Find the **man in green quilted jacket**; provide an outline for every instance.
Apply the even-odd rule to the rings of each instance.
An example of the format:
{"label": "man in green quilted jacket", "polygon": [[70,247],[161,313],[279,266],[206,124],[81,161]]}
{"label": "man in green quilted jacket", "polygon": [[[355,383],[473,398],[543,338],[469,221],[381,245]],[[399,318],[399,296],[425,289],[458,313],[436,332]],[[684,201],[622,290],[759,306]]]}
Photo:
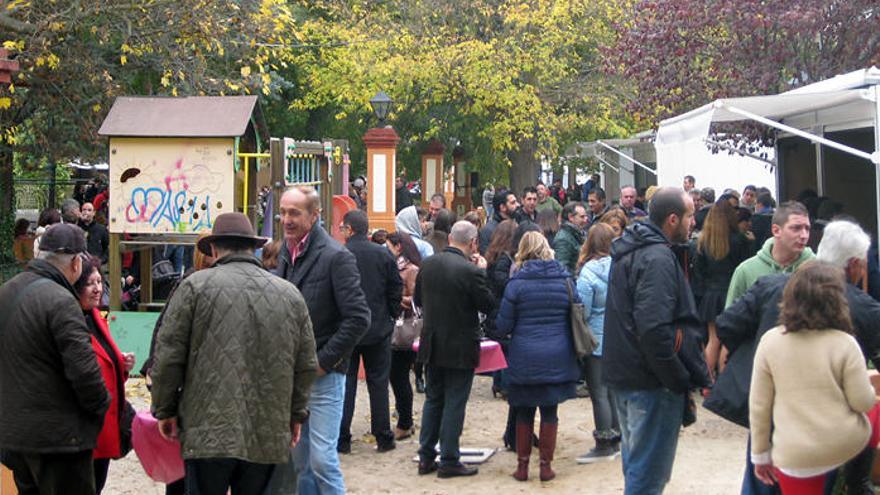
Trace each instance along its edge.
{"label": "man in green quilted jacket", "polygon": [[225,213],[216,218],[211,235],[200,240],[197,249],[218,259],[212,268],[196,272],[181,282],[168,305],[158,336],[152,388],[153,414],[159,421],[160,433],[167,438],[180,437],[188,486],[196,486],[198,493],[222,493],[261,494],[266,487],[276,465],[287,463],[290,450],[299,440],[301,424],[306,420],[309,392],[317,370],[316,348],[308,308],[298,289],[291,283],[264,270],[253,252],[267,241],[256,236],[248,219],[242,213]]}

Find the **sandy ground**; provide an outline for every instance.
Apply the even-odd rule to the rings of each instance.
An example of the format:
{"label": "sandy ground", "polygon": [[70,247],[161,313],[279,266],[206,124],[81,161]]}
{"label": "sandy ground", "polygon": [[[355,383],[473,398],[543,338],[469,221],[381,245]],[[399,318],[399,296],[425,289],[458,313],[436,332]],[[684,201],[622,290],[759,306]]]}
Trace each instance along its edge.
{"label": "sandy ground", "polygon": [[[480,467],[479,475],[469,478],[442,480],[433,475],[418,476],[413,458],[418,447],[416,439],[400,441],[396,450],[378,455],[369,432],[369,410],[365,385],[360,383],[352,432],[354,439],[351,455],[342,456],[342,466],[348,491],[353,494],[471,494],[488,495],[494,493],[587,493],[599,495],[624,493],[620,461],[584,466],[575,464],[575,458],[592,447],[592,415],[590,399],[579,399],[566,402],[559,408],[560,429],[554,467],[558,478],[545,484],[537,480],[537,451],[533,451],[530,480],[523,484],[509,477],[516,465],[514,454],[503,449],[501,438],[507,414],[507,403],[491,396],[491,379],[477,376],[468,406],[462,446],[498,448],[498,452]],[[672,478],[665,493],[705,495],[738,493],[745,460],[746,430],[723,420],[701,408],[696,423],[682,431]],[[131,453],[127,458],[112,463],[105,495],[163,495],[164,487],[146,477],[135,454]],[[149,397],[141,380],[129,380],[128,395],[137,410],[148,409]],[[424,395],[416,394],[416,424],[420,424],[419,413]]]}

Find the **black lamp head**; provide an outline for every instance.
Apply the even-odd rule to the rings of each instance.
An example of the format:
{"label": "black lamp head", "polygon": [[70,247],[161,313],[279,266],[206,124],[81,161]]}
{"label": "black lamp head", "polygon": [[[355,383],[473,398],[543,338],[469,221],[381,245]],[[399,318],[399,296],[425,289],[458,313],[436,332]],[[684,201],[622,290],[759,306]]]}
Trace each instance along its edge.
{"label": "black lamp head", "polygon": [[394,101],[383,91],[379,91],[370,101],[371,108],[378,119],[380,123],[384,123],[391,110]]}

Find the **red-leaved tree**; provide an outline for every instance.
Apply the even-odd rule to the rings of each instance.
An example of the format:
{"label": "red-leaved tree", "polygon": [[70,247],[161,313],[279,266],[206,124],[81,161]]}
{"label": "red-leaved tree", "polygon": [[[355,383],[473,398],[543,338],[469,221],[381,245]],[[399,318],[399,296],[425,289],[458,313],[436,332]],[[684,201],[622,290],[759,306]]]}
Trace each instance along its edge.
{"label": "red-leaved tree", "polygon": [[697,107],[717,98],[777,93],[843,73],[880,64],[880,4],[875,0],[643,0],[636,3],[629,16],[620,21],[616,42],[606,50],[606,69],[632,84],[629,108],[640,122],[653,126],[663,119]]}

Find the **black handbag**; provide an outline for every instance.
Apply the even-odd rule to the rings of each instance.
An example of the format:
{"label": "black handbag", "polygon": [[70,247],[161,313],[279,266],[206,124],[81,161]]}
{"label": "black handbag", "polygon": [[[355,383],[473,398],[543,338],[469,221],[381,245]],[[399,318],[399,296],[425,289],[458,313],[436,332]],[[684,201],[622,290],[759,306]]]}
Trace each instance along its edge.
{"label": "black handbag", "polygon": [[125,457],[132,449],[132,422],[136,415],[136,411],[128,401],[123,399],[123,411],[119,422],[120,424],[120,458]]}
{"label": "black handbag", "polygon": [[704,407],[710,411],[727,420],[749,429],[749,395],[752,369],[756,344],[752,342],[740,345],[730,356],[724,369],[718,376],[709,396],[703,403]]}
{"label": "black handbag", "polygon": [[582,359],[592,354],[598,347],[598,342],[591,330],[585,316],[585,309],[583,303],[576,303],[573,297],[570,279],[566,279],[566,286],[568,291],[570,306],[570,324],[575,352],[578,359]]}
{"label": "black handbag", "polygon": [[696,334],[697,330],[692,327],[685,326],[676,328],[674,350],[689,373],[689,390],[684,394],[682,426],[686,427],[696,423],[697,406],[692,390],[708,386],[711,382],[707,366],[703,355],[703,351],[699,338]]}

